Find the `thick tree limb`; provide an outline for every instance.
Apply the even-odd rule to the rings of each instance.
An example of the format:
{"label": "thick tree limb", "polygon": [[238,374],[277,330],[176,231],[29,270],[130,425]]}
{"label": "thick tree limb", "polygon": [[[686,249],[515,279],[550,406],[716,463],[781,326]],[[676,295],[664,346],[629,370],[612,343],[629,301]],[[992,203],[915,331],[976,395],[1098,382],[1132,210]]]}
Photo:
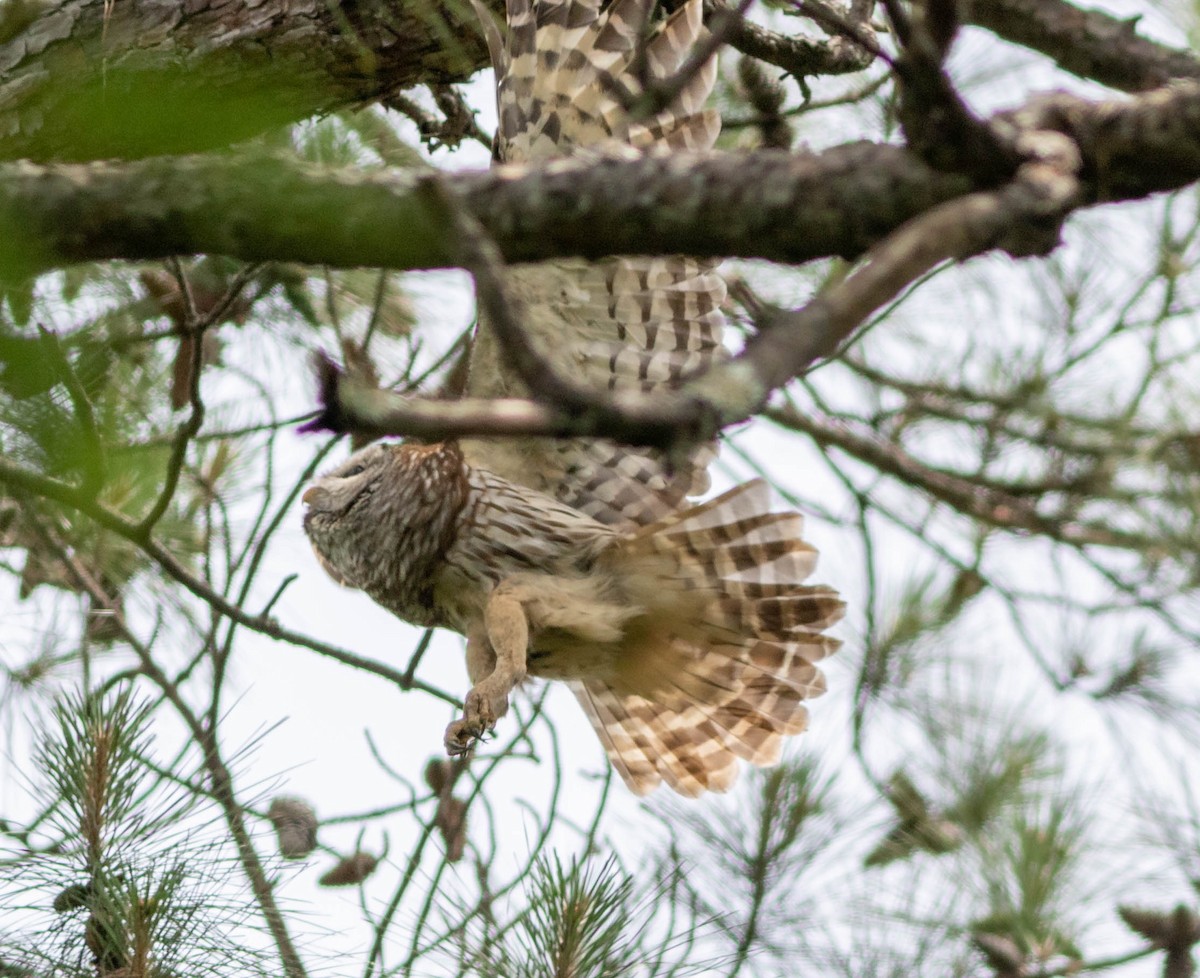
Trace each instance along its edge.
{"label": "thick tree limb", "polygon": [[882,0],[901,50],[893,62],[899,97],[897,113],[908,146],[937,169],[971,173],[978,185],[999,184],[1008,181],[1023,159],[1016,146],[1001,137],[996,130],[974,114],[960,96],[942,66],[957,27],[953,0],[927,0],[909,16],[899,0]]}
{"label": "thick tree limb", "polygon": [[1082,9],[1064,0],[969,0],[961,4],[960,15],[964,21],[990,30],[1004,39],[1047,55],[1066,71],[1125,91],[1140,92],[1160,87],[1173,79],[1200,79],[1200,59],[1188,51],[1174,49],[1137,35],[1136,20],[1121,20],[1100,11]]}
{"label": "thick tree limb", "polygon": [[487,63],[486,49],[469,4],[455,0],[366,0],[349,5],[316,0],[266,0],[260,3],[233,3],[222,0],[140,0],[136,3],[78,0],[45,4],[24,0],[0,7],[0,157],[73,160],[191,152],[224,146],[272,127],[335,109],[368,102],[417,83],[462,80]]}
{"label": "thick tree limb", "polygon": [[[748,154],[678,154],[667,157],[618,156],[564,160],[536,170],[513,167],[435,177],[422,173],[332,173],[281,159],[211,158],[157,159],[130,163],[44,166],[22,163],[0,166],[0,274],[9,278],[86,260],[147,259],[194,253],[219,253],[249,261],[276,260],[400,269],[446,267],[456,261],[443,220],[421,189],[423,181],[442,179],[494,241],[507,262],[638,253],[750,257],[797,263],[829,255],[855,257],[911,218],[973,189],[970,175],[938,173],[898,147],[859,143],[808,156],[766,150]],[[1062,132],[1077,146],[1082,162],[1077,206],[1141,198],[1155,192],[1183,188],[1200,178],[1200,83],[1182,83],[1132,99],[1097,103],[1063,93],[1045,97],[988,123],[1018,150],[1029,132]]]}
{"label": "thick tree limb", "polygon": [[[227,145],[275,126],[339,108],[371,102],[414,84],[462,80],[487,63],[485,47],[468,4],[453,0],[368,0],[343,6],[318,0],[269,0],[251,5],[218,0],[148,0],[136,3],[77,0],[55,3],[21,0],[0,9],[0,159],[79,160],[194,152]],[[1131,24],[1057,0],[976,0],[963,6],[965,19],[1055,58],[1066,69],[1130,91],[1147,91],[1172,78],[1200,78],[1200,60],[1137,36]],[[869,64],[872,55],[849,38],[812,39],[782,35],[742,21],[729,39],[735,48],[799,76],[857,71]],[[711,16],[724,6],[723,0],[711,0],[705,7]]]}
{"label": "thick tree limb", "polygon": [[755,256],[798,263],[829,254],[856,255],[905,220],[970,188],[966,178],[937,174],[897,147],[857,144],[811,157],[768,151],[745,155],[683,154],[667,157],[566,161],[535,171],[509,167],[483,173],[435,176],[428,171],[392,173],[331,172],[286,160],[195,157],[109,164],[39,166],[23,163],[0,166],[0,272],[11,277],[87,260],[163,258],[174,254],[219,253],[246,260],[288,260],[342,267],[375,266],[402,269],[448,267],[456,263],[450,233],[422,187],[430,180],[442,181],[484,227],[509,263],[559,256],[646,252]]}
{"label": "thick tree limb", "polygon": [[1057,131],[1067,136],[1077,145],[1082,161],[1081,177],[1087,202],[1103,202],[1133,199],[1157,192],[1178,189],[1197,178],[1185,176],[1200,169],[1200,83],[1188,80],[1130,99],[1095,102],[1058,92],[1035,99],[1023,108],[993,120],[998,127],[1012,123],[1018,131]]}
{"label": "thick tree limb", "polygon": [[[196,152],[223,147],[274,127],[325,112],[376,101],[415,84],[462,81],[489,62],[474,13],[466,0],[365,0],[352,4],[333,4],[320,0],[270,0],[253,4],[208,0],[155,0],[116,4],[102,0],[68,0],[62,3],[16,0],[0,7],[0,158],[73,161]],[[822,41],[777,35],[753,24],[739,22],[730,40],[740,49],[800,75],[853,72],[869,64],[871,56],[841,37]],[[708,16],[720,17],[723,0],[710,0]]]}

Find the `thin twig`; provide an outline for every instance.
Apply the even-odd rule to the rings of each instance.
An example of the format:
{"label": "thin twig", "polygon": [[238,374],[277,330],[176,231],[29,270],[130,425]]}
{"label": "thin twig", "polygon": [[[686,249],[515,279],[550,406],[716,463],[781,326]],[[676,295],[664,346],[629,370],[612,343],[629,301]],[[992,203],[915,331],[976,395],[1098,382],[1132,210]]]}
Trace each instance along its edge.
{"label": "thin twig", "polygon": [[871,29],[869,16],[860,20],[853,17],[849,17],[819,0],[793,0],[796,10],[810,18],[830,34],[843,36],[874,58],[878,58],[893,67],[895,63],[889,54],[880,45]]}
{"label": "thin twig", "polygon": [[[860,87],[854,88],[840,95],[822,99],[811,99],[792,107],[779,112],[779,118],[793,118],[812,112],[856,103],[872,96],[889,80],[890,76],[885,74]],[[743,128],[760,125],[767,120],[762,117],[734,117],[722,119],[722,128],[726,130]]]}
{"label": "thin twig", "polygon": [[1145,537],[1110,527],[1060,520],[1042,515],[1031,502],[1024,498],[1007,494],[971,478],[926,466],[897,446],[856,433],[848,425],[789,410],[772,410],[767,412],[773,421],[793,430],[805,432],[822,444],[838,448],[911,486],[919,487],[932,496],[976,520],[1001,528],[1038,534],[1077,547],[1097,546],[1126,549],[1140,554],[1154,542]]}
{"label": "thin twig", "polygon": [[422,658],[429,647],[434,634],[434,629],[428,627],[424,632],[410,659],[409,663],[404,673],[404,678],[407,683],[411,684],[414,679],[416,671]]}
{"label": "thin twig", "polygon": [[[769,30],[749,20],[743,19],[735,23],[728,37],[729,44],[742,53],[775,66],[798,78],[815,75],[845,74],[863,70],[874,61],[874,54],[862,45],[836,37],[825,42],[801,36],[791,36]],[[724,0],[704,0],[705,16],[711,18],[729,9]]]}
{"label": "thin twig", "polygon": [[172,263],[185,304],[186,318],[182,333],[191,343],[188,399],[190,406],[189,416],[176,432],[163,481],[163,487],[154,505],[139,524],[139,532],[147,539],[153,528],[162,517],[173,500],[183,468],[188,445],[198,433],[204,421],[205,407],[200,392],[200,380],[203,364],[205,332],[222,318],[250,279],[261,267],[256,264],[248,265],[235,276],[221,298],[203,315],[198,314],[189,281],[178,261],[173,259]]}

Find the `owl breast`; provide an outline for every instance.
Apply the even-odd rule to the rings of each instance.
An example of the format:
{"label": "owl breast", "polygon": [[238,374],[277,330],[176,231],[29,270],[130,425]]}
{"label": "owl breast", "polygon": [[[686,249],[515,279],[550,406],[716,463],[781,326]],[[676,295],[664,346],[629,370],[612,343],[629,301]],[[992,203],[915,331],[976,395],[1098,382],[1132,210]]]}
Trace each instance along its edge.
{"label": "owl breast", "polygon": [[552,580],[592,582],[583,586],[593,593],[603,585],[604,572],[597,568],[597,558],[616,543],[617,534],[606,526],[544,494],[514,483],[486,470],[465,466],[467,497],[458,520],[454,539],[447,550],[444,564],[439,572],[434,594],[435,606],[447,625],[464,633],[482,614],[489,592],[502,581],[515,582],[541,593],[553,588]]}
{"label": "owl breast", "polygon": [[[615,531],[546,495],[464,462],[456,443],[427,446],[379,446],[347,461],[342,468],[317,481],[304,497],[310,507],[304,526],[324,567],[337,581],[360,589],[397,616],[416,625],[448,627],[465,634],[481,619],[491,591],[502,583],[522,588],[523,601],[537,605],[535,617],[551,626],[559,622],[587,641],[606,642],[620,637],[612,623],[598,626],[585,610],[594,605],[618,605],[611,576],[598,559],[619,540]],[[562,641],[550,642],[561,651]]]}

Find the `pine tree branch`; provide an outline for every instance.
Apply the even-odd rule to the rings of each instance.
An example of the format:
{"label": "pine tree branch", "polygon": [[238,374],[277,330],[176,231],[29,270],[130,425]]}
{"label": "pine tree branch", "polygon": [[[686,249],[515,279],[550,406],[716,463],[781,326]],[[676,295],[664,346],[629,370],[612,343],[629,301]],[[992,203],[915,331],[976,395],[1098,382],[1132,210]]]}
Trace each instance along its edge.
{"label": "pine tree branch", "polygon": [[1124,91],[1141,92],[1160,87],[1173,79],[1200,79],[1200,61],[1192,52],[1171,48],[1137,34],[1137,17],[1123,20],[1098,10],[1080,8],[1063,0],[969,0],[960,7],[964,21],[990,30],[1001,38],[1045,54],[1069,72]]}
{"label": "pine tree branch", "polygon": [[110,613],[121,636],[138,657],[139,671],[149,679],[178,713],[204,758],[204,765],[213,784],[209,795],[221,808],[247,879],[277,948],[286,978],[305,978],[307,973],[289,932],[286,921],[275,900],[273,888],[246,826],[243,811],[233,792],[232,775],[221,756],[214,728],[206,727],[187,703],[178,687],[155,661],[150,648],[129,627],[118,605],[85,566],[46,526],[37,527],[50,548],[62,562],[80,590],[89,595],[95,607],[103,608]]}
{"label": "pine tree branch", "polygon": [[798,263],[829,254],[856,255],[908,218],[970,189],[969,179],[934,172],[898,147],[856,144],[809,156],[766,151],[749,154],[678,154],[668,157],[559,161],[550,167],[433,175],[428,170],[372,173],[350,170],[337,173],[278,158],[182,157],[123,163],[41,166],[25,163],[0,165],[0,269],[11,278],[81,261],[156,258],[195,253],[222,254],[239,259],[293,261],[337,267],[438,268],[454,265],[453,243],[422,187],[430,180],[443,181],[496,242],[506,261],[529,261],[574,254],[586,257],[635,252],[758,257]]}
{"label": "pine tree branch", "polygon": [[[423,180],[443,180],[511,262],[575,255],[587,258],[630,253],[752,257],[796,263],[827,255],[856,256],[911,218],[982,184],[995,186],[995,174],[941,174],[898,147],[857,143],[806,156],[766,150],[747,154],[685,154],[648,158],[627,155],[556,162],[550,167],[430,176],[429,171],[389,174],[324,171],[281,159],[188,157],[115,164],[40,166],[24,163],[0,166],[0,268],[10,278],[86,260],[158,258],[193,253],[223,254],[245,260],[288,260],[342,267],[365,265],[401,269],[445,267],[454,263],[452,243],[422,189]],[[1185,187],[1200,178],[1200,83],[1188,82],[1123,101],[1095,102],[1062,93],[1044,97],[988,121],[988,126],[1024,157],[1034,133],[1049,131],[1070,138],[1082,158],[1077,206],[1143,198],[1153,193]]]}
{"label": "pine tree branch", "polygon": [[849,426],[816,416],[788,410],[767,411],[769,418],[789,429],[806,433],[823,446],[837,448],[908,485],[917,488],[974,520],[1004,529],[1038,534],[1077,547],[1101,546],[1143,553],[1158,541],[1111,527],[1058,519],[1040,514],[1031,501],[982,484],[967,476],[931,467],[914,458],[898,446],[856,432]]}
{"label": "pine tree branch", "polygon": [[0,158],[79,160],[191,152],[223,147],[283,124],[369,102],[418,83],[463,80],[487,63],[487,51],[470,4],[451,0],[331,4],[321,0],[271,0],[250,4],[202,0],[188,2],[112,3],[108,0],[67,0],[61,3],[20,0],[0,6]]}

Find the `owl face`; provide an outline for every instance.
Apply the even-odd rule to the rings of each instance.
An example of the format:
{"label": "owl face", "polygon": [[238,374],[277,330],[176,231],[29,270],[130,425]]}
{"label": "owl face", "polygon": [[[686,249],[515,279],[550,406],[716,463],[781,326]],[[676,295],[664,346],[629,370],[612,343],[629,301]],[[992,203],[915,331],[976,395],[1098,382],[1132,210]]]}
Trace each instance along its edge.
{"label": "owl face", "polygon": [[358,533],[369,520],[366,513],[373,496],[384,482],[395,447],[384,444],[372,444],[353,455],[335,469],[317,479],[303,494],[302,501],[306,507],[302,524],[323,567],[338,583],[349,586],[362,586],[353,568],[355,552],[364,549],[358,546]]}
{"label": "owl face", "polygon": [[306,532],[312,526],[319,526],[341,518],[355,505],[376,489],[384,474],[393,450],[391,445],[373,444],[356,453],[335,469],[318,478],[303,494],[302,501],[308,507],[304,520]]}
{"label": "owl face", "polygon": [[337,468],[316,480],[304,493],[304,528],[323,567],[338,583],[360,589],[401,618],[421,625],[438,623],[433,593],[436,579],[444,565],[446,551],[455,536],[458,517],[465,504],[466,486],[462,456],[454,442],[429,445],[375,444],[355,454]]}

